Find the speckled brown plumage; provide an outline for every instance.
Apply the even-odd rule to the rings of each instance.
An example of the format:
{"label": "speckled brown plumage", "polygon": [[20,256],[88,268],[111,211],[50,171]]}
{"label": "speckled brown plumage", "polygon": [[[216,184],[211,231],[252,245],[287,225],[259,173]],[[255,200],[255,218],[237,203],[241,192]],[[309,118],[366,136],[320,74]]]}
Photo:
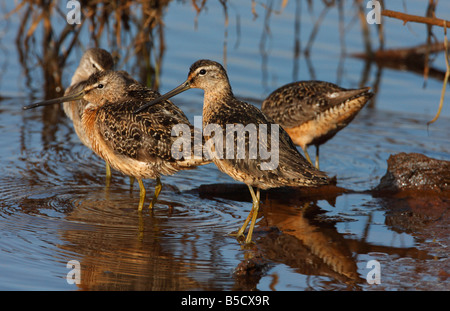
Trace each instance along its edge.
{"label": "speckled brown plumage", "polygon": [[[113,69],[114,63],[112,55],[104,49],[98,48],[92,48],[85,51],[81,58],[78,66],[72,77],[70,86],[65,90],[65,95],[72,93],[73,86],[80,82],[88,79],[93,74],[97,72]],[[91,147],[81,122],[83,112],[88,103],[84,98],[77,100],[63,103],[63,109],[68,118],[72,121],[75,132],[82,143],[87,147],[91,149]],[[111,170],[108,163],[106,163],[106,184],[109,185],[111,178]],[[134,180],[130,177],[131,185]]]}
{"label": "speckled brown plumage", "polygon": [[306,148],[310,145],[316,145],[316,167],[319,167],[318,153],[319,146],[329,140],[338,132],[349,124],[374,94],[369,91],[369,87],[358,89],[344,89],[332,83],[320,81],[300,81],[285,85],[272,92],[263,102],[261,110],[284,128],[290,136],[295,144],[299,145],[303,149],[308,160],[311,162]]}
{"label": "speckled brown plumage", "polygon": [[[261,170],[260,165],[263,161],[259,152],[256,159],[237,159],[236,154],[237,150],[236,146],[241,143],[238,138],[243,139],[243,136],[234,135],[234,156],[230,159],[214,159],[214,162],[220,170],[237,180],[257,188],[264,189],[288,186],[306,186],[326,184],[327,182],[326,175],[322,172],[315,170],[303,157],[296,149],[286,132],[279,126],[279,162],[277,168],[273,170]],[[262,113],[259,109],[252,105],[238,100],[230,96],[226,101],[222,101],[211,103],[205,106],[203,114],[203,118],[204,126],[211,124],[216,124],[225,129],[228,124],[241,124],[245,126],[253,123],[257,129],[261,123],[270,126],[275,123]],[[267,146],[271,146],[271,138],[270,128],[268,128]],[[245,150],[249,151],[249,139],[245,136]],[[258,131],[257,141],[260,141],[260,132]],[[224,136],[224,146],[226,144]]]}
{"label": "speckled brown plumage", "polygon": [[[177,137],[171,135],[172,127],[177,124],[187,124],[192,128],[185,114],[176,106],[169,101],[165,101],[153,106],[138,114],[132,113],[147,101],[158,98],[159,93],[127,79],[127,77],[117,72],[105,72],[93,75],[86,83],[87,92],[84,98],[90,102],[83,113],[83,124],[93,144],[94,151],[107,161],[115,169],[123,173],[140,179],[160,177],[161,174],[167,175],[172,174],[179,170],[194,166],[198,161],[177,160],[172,157],[171,148]],[[101,89],[97,85],[104,85]]]}
{"label": "speckled brown plumage", "polygon": [[163,101],[144,110],[137,114],[133,112],[147,102],[160,96],[158,92],[151,90],[135,81],[130,75],[122,71],[101,71],[93,74],[86,80],[76,84],[72,87],[67,97],[40,103],[24,107],[26,109],[48,104],[52,104],[64,101],[82,98],[88,102],[82,114],[81,124],[89,145],[95,153],[105,160],[110,166],[126,175],[135,177],[139,182],[141,192],[140,197],[139,210],[142,210],[145,194],[145,189],[141,180],[147,178],[156,179],[155,194],[149,208],[154,205],[161,189],[160,176],[173,174],[180,170],[190,169],[208,163],[201,158],[193,157],[193,150],[190,157],[177,159],[172,156],[172,143],[179,138],[171,135],[173,126],[180,124],[186,124],[190,131],[189,135],[194,135],[194,129],[183,112],[170,101]]}
{"label": "speckled brown plumage", "polygon": [[[327,184],[328,180],[325,174],[311,166],[297,150],[286,132],[280,127],[279,136],[279,166],[273,170],[263,170],[259,169],[261,161],[258,154],[258,159],[214,159],[214,163],[225,173],[231,174],[234,179],[244,182],[249,185],[263,189],[286,186],[306,186]],[[275,123],[254,106],[235,98],[225,70],[219,63],[208,60],[200,60],[193,64],[190,69],[189,78],[190,86],[204,89],[203,125],[217,124],[224,128],[229,124],[257,125],[264,124],[270,126]],[[206,70],[206,74],[199,76],[201,69]],[[269,131],[267,144],[270,145],[271,136]],[[245,140],[246,150],[250,141]]]}
{"label": "speckled brown plumage", "polygon": [[[190,88],[199,88],[204,90],[203,119],[203,130],[210,125],[219,125],[224,131],[227,125],[241,124],[245,126],[253,123],[258,129],[260,125],[267,125],[267,141],[266,145],[270,146],[272,138],[270,130],[272,125],[279,128],[278,157],[278,166],[270,170],[261,170],[262,161],[260,152],[255,159],[250,159],[247,152],[244,159],[236,159],[237,134],[234,138],[234,157],[228,158],[213,157],[213,161],[220,170],[236,180],[246,183],[249,187],[253,202],[252,210],[237,235],[241,237],[251,219],[251,223],[245,242],[250,243],[259,205],[259,197],[260,189],[272,188],[286,186],[316,186],[329,184],[330,180],[325,173],[314,168],[298,151],[286,132],[254,106],[239,100],[234,97],[225,69],[219,63],[209,60],[199,60],[191,66],[187,79],[183,84],[154,101],[147,104],[151,105],[160,100],[166,99]],[[245,149],[249,150],[252,141],[245,138]],[[261,142],[261,132],[258,131],[257,142]],[[257,187],[257,194],[254,193],[253,187]],[[213,154],[218,155],[215,148]]]}
{"label": "speckled brown plumage", "polygon": [[[110,70],[113,69],[114,63],[113,59],[110,53],[103,49],[97,48],[92,48],[85,51],[80,60],[79,66],[77,68],[72,77],[70,86],[66,89],[65,94],[66,95],[70,94],[74,85],[89,78],[93,74],[100,71]],[[81,119],[84,109],[88,103],[85,99],[75,100],[77,101],[65,102],[63,104],[63,108],[67,116],[72,120],[75,131],[81,142],[85,145],[90,148],[83,129],[81,125]]]}

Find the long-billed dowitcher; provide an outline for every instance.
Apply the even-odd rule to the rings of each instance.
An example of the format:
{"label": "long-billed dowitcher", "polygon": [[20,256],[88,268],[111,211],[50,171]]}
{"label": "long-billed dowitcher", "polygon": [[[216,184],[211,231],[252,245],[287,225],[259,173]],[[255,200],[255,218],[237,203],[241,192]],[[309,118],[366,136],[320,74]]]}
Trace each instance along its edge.
{"label": "long-billed dowitcher", "polygon": [[261,110],[284,128],[290,136],[295,144],[299,145],[303,150],[306,158],[312,163],[307,151],[308,145],[315,145],[316,149],[315,167],[319,169],[319,146],[329,140],[338,132],[349,124],[374,94],[369,91],[370,87],[355,89],[344,89],[332,83],[320,81],[300,81],[285,85],[275,90],[263,101]]}
{"label": "long-billed dowitcher", "polygon": [[[73,86],[82,81],[86,80],[93,74],[97,72],[113,69],[114,63],[112,55],[106,50],[99,48],[90,48],[84,52],[80,60],[79,64],[72,77],[70,86],[66,90],[64,95],[67,95],[71,93]],[[88,103],[85,99],[80,99],[75,101],[65,102],[63,104],[63,108],[65,113],[72,121],[74,129],[81,142],[90,149],[92,149],[81,122],[83,112]],[[111,178],[111,171],[108,163],[106,161],[106,182],[108,186]]]}
{"label": "long-billed dowitcher", "polygon": [[92,75],[86,80],[74,85],[69,95],[63,97],[36,103],[23,108],[28,109],[40,106],[83,99],[89,102],[82,114],[81,123],[89,144],[97,155],[104,159],[110,166],[126,175],[135,177],[139,181],[140,193],[139,211],[142,210],[145,197],[145,188],[141,179],[156,179],[155,193],[149,207],[150,209],[154,206],[161,190],[160,176],[173,174],[181,170],[190,169],[206,163],[202,158],[194,157],[177,159],[172,156],[172,144],[178,138],[171,135],[173,126],[180,124],[187,124],[190,129],[194,129],[183,112],[171,102],[167,100],[142,110],[139,114],[132,113],[147,102],[160,96],[160,94],[136,82],[126,72],[110,71],[102,71]]}
{"label": "long-billed dowitcher", "polygon": [[[251,242],[260,202],[260,189],[264,189],[288,186],[316,186],[329,184],[330,180],[325,173],[314,168],[299,152],[286,132],[254,106],[235,98],[232,91],[226,71],[219,63],[209,60],[200,60],[191,65],[187,80],[184,83],[155,100],[146,104],[136,111],[137,113],[156,103],[167,99],[191,88],[199,88],[204,90],[203,119],[203,129],[210,125],[217,125],[224,130],[229,125],[240,124],[244,126],[253,125],[257,128],[261,128],[260,125],[265,125],[269,133],[258,132],[256,138],[252,141],[247,137],[234,136],[232,140],[234,153],[231,157],[221,157],[218,153],[218,145],[213,151],[212,160],[220,170],[236,180],[247,184],[253,201],[252,208],[247,218],[237,234],[239,238],[243,237],[250,220],[251,222],[245,241],[246,245]],[[278,129],[274,133],[278,134],[278,145],[274,147],[278,153],[278,165],[269,169],[262,169],[263,161],[261,154],[253,158],[249,157],[249,152],[242,158],[236,157],[236,150],[244,137],[245,150],[251,150],[251,144],[256,142],[272,146],[271,141],[277,139],[270,129]],[[262,142],[264,133],[266,142]],[[257,188],[256,195],[253,187]]]}

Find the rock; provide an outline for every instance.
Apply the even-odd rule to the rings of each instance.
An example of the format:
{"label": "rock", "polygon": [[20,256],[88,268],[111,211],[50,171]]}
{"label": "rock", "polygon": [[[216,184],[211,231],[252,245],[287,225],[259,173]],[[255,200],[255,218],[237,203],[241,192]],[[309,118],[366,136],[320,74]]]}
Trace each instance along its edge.
{"label": "rock", "polygon": [[447,228],[450,220],[450,162],[442,160],[433,159],[417,153],[400,153],[395,155],[391,155],[387,161],[388,165],[387,172],[381,179],[379,185],[374,189],[373,195],[378,198],[380,203],[386,210],[386,224],[400,231],[415,232],[423,230],[426,228],[433,228],[434,232],[442,232],[442,228]]}
{"label": "rock", "polygon": [[388,166],[386,174],[382,177],[379,184],[375,189],[377,191],[391,191],[395,192],[411,190],[416,191],[446,192],[450,191],[450,161],[433,159],[421,154],[415,153],[400,153],[395,155],[391,155],[387,161]]}

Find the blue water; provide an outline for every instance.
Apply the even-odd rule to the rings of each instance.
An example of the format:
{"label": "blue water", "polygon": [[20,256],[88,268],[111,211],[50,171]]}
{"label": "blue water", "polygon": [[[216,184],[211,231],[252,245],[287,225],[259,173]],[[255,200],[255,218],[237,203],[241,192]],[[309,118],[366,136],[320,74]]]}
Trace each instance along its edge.
{"label": "blue water", "polygon": [[[116,172],[110,189],[104,189],[104,163],[80,143],[68,119],[63,116],[44,115],[44,110],[22,111],[21,106],[42,98],[42,71],[36,57],[41,51],[39,34],[35,39],[28,76],[20,64],[15,39],[21,21],[16,13],[0,23],[0,172],[0,290],[109,290],[222,290],[245,289],[274,290],[375,290],[450,289],[448,281],[439,277],[440,271],[449,271],[448,253],[449,237],[444,224],[442,232],[434,227],[413,231],[386,224],[387,211],[383,201],[363,192],[376,186],[386,171],[386,161],[389,155],[401,152],[418,152],[434,158],[449,160],[450,102],[447,97],[438,122],[426,127],[437,111],[443,81],[429,77],[425,87],[423,75],[405,70],[381,69],[372,64],[367,78],[363,77],[365,62],[349,55],[364,51],[360,22],[352,1],[345,1],[345,58],[339,35],[338,10],[334,7],[328,9],[312,46],[308,60],[303,53],[295,57],[294,48],[297,39],[303,52],[315,23],[324,8],[316,1],[310,11],[305,1],[273,1],[255,2],[255,16],[250,1],[229,1],[227,7],[228,21],[219,2],[208,1],[204,10],[197,15],[190,2],[172,1],[163,12],[165,46],[160,78],[160,92],[166,92],[185,80],[191,63],[201,58],[213,59],[225,64],[235,95],[257,106],[274,89],[293,80],[318,79],[337,83],[344,87],[374,86],[380,69],[380,80],[374,107],[366,107],[349,126],[321,148],[321,168],[338,179],[338,185],[361,193],[340,195],[330,201],[324,199],[308,202],[319,211],[314,217],[302,215],[308,208],[302,198],[276,195],[263,199],[262,210],[255,232],[256,252],[244,251],[230,234],[239,228],[251,207],[245,188],[238,201],[232,195],[212,198],[201,195],[198,189],[201,185],[237,183],[212,165],[162,178],[164,187],[153,215],[146,214],[140,219],[137,214],[138,188],[136,184],[131,190],[128,179]],[[425,27],[385,18],[383,22],[386,48],[415,46],[425,42]],[[314,242],[326,249],[336,244],[335,255],[344,254],[361,279],[350,283],[317,256]],[[202,91],[191,90],[172,99],[192,120],[202,112]],[[262,256],[264,267],[259,278],[245,282],[233,272],[250,256]],[[63,85],[68,84],[84,48],[94,45],[85,26],[80,36],[80,45],[73,50],[63,73]],[[373,259],[380,260],[383,272],[381,285],[370,285],[364,280],[368,271],[366,263]],[[74,259],[81,263],[81,285],[68,284],[66,263]],[[425,11],[426,1],[407,1],[407,13],[421,15]],[[450,2],[439,1],[437,16],[450,21]],[[119,61],[119,67],[137,76],[136,58],[127,62]],[[118,54],[125,55],[134,40],[126,35]],[[111,33],[101,38],[103,49],[114,49]],[[433,63],[434,67],[445,70],[444,53],[439,53]],[[369,25],[373,49],[378,47],[376,25]],[[66,25],[63,17],[55,16],[53,20],[57,33]],[[404,11],[402,0],[388,3],[388,9]],[[11,11],[14,4],[9,2],[1,7],[2,14]],[[435,27],[433,31],[438,38],[443,39],[443,30]],[[155,182],[150,180],[145,182],[150,194]],[[296,33],[296,14],[299,10],[300,25]],[[267,8],[272,3],[274,10],[269,16]]]}

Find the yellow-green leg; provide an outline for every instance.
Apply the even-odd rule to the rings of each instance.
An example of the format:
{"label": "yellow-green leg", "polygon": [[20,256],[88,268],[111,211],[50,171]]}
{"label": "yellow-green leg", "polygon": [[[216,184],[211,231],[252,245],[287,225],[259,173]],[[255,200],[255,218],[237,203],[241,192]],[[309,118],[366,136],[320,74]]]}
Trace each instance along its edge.
{"label": "yellow-green leg", "polygon": [[[111,169],[110,165],[106,162],[105,161],[106,165],[106,186],[109,188],[112,177]],[[135,180],[135,177],[131,176],[129,177],[130,183],[130,184],[131,189],[133,185]]]}
{"label": "yellow-green leg", "polygon": [[252,214],[252,218],[245,242],[245,244],[250,244],[252,240],[252,236],[257,217],[259,208],[260,200],[260,190],[258,187],[257,190],[256,196],[251,186],[249,186],[250,192],[252,196],[253,201],[252,210],[253,210]]}
{"label": "yellow-green leg", "polygon": [[141,179],[137,179],[139,184],[140,190],[140,200],[138,208],[138,211],[141,212],[143,208],[146,192],[144,185]]}
{"label": "yellow-green leg", "polygon": [[155,205],[158,197],[161,191],[162,187],[162,185],[159,177],[157,177],[156,180],[155,192],[152,200],[149,206],[149,209],[152,209],[154,205]]}
{"label": "yellow-green leg", "polygon": [[134,188],[133,187],[134,181],[135,181],[135,177],[131,176],[129,176],[130,185],[130,189]]}
{"label": "yellow-green leg", "polygon": [[316,151],[315,166],[318,170],[319,168],[319,145],[316,145]]}
{"label": "yellow-green leg", "polygon": [[[237,238],[239,239],[244,236],[245,229],[246,229],[249,223],[252,218],[253,213],[254,209],[254,202],[253,202],[251,210],[248,215],[244,223],[239,230],[236,235]],[[253,192],[253,189],[252,190]]]}
{"label": "yellow-green leg", "polygon": [[112,174],[111,173],[111,169],[109,163],[105,162],[106,164],[106,186],[109,187],[110,185],[111,178]]}
{"label": "yellow-green leg", "polygon": [[310,164],[312,164],[312,162],[309,155],[307,151],[307,146],[303,147],[305,148],[302,147],[302,149],[304,153],[305,157]]}
{"label": "yellow-green leg", "polygon": [[251,220],[251,224],[246,238],[245,243],[248,244],[251,242],[252,235],[258,212],[259,207],[260,195],[260,190],[258,187],[256,196],[253,189],[249,184],[248,186],[252,197],[252,201],[253,201],[251,210],[248,215],[243,225],[239,230],[237,234],[237,238],[239,239],[240,237],[244,236],[244,232],[246,228],[250,222]]}

